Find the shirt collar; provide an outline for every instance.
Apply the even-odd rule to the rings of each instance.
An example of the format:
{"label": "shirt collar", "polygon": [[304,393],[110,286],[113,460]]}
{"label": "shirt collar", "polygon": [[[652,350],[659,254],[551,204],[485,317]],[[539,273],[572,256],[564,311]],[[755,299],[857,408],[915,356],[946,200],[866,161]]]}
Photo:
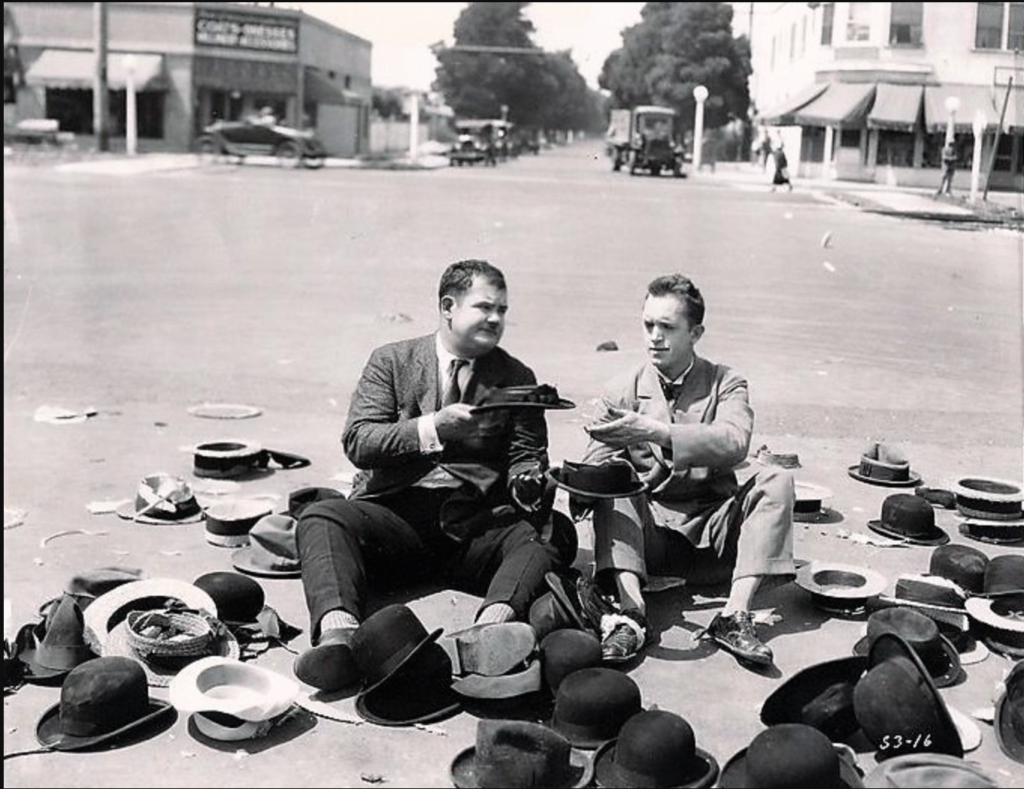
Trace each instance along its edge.
{"label": "shirt collar", "polygon": [[665,384],[670,384],[674,386],[681,386],[684,382],[686,378],[693,368],[696,360],[696,355],[694,355],[689,365],[677,378],[670,380],[665,376],[656,367],[655,369],[661,382]]}
{"label": "shirt collar", "polygon": [[[435,341],[436,352],[438,359],[440,376],[442,381],[448,373],[452,361],[458,357],[447,350],[442,342],[439,334],[435,334]],[[469,369],[472,369],[474,365],[474,360],[470,359],[466,359]]]}

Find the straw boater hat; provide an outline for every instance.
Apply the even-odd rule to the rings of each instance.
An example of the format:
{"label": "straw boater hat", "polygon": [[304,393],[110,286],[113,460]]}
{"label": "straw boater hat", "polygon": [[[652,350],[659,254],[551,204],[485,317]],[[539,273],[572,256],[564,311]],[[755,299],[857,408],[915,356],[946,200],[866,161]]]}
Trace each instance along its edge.
{"label": "straw boater hat", "polygon": [[965,517],[979,519],[985,521],[1019,521],[1024,518],[1022,507],[1024,500],[1024,490],[1019,483],[1013,481],[975,476],[960,478],[953,486],[957,509]]}
{"label": "straw boater hat", "polygon": [[865,612],[868,600],[876,596],[887,587],[888,581],[879,573],[868,568],[853,565],[820,561],[813,561],[798,568],[796,575],[796,584],[811,593],[812,599],[818,607],[830,613],[848,616]]}
{"label": "straw boater hat", "polygon": [[205,537],[207,542],[218,547],[238,548],[249,544],[251,530],[260,519],[272,513],[272,506],[266,501],[251,499],[240,499],[238,500],[219,502],[212,505],[206,510]]}

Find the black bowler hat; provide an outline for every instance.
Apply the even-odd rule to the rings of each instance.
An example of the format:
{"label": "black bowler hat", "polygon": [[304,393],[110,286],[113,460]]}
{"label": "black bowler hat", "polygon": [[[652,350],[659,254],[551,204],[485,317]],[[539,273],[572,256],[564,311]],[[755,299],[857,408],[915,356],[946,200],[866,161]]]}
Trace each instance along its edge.
{"label": "black bowler hat", "polygon": [[810,726],[797,723],[775,725],[758,734],[747,747],[730,759],[723,769],[719,784],[724,789],[844,789],[864,786],[861,776],[844,746],[836,746],[820,731]]}
{"label": "black bowler hat", "polygon": [[590,632],[572,629],[560,629],[548,634],[541,642],[540,651],[544,683],[553,695],[557,694],[559,688],[564,678],[580,669],[598,667],[602,660],[600,640]]}
{"label": "black bowler hat", "polygon": [[938,688],[943,688],[954,684],[962,678],[962,668],[959,655],[953,643],[941,633],[936,622],[928,616],[907,607],[892,607],[882,609],[871,614],[867,621],[866,635],[855,644],[853,650],[856,655],[867,656],[872,644],[884,633],[897,633],[913,648]]}
{"label": "black bowler hat", "polygon": [[697,747],[694,732],[688,721],[673,712],[661,710],[651,710],[636,714],[623,725],[617,738],[602,745],[594,755],[596,784],[600,787],[619,787],[626,789],[657,787],[664,789],[701,789],[712,786],[719,773],[718,761],[707,751]]}
{"label": "black bowler hat", "polygon": [[560,684],[556,696],[551,726],[569,739],[576,748],[594,749],[606,741],[617,736],[624,723],[634,715],[642,711],[640,688],[628,675],[613,669],[594,667],[579,670],[565,677]]}
{"label": "black bowler hat", "polygon": [[985,573],[989,563],[989,557],[980,550],[966,545],[949,544],[935,548],[930,558],[929,573],[954,582],[967,593],[982,593]]}
{"label": "black bowler hat", "polygon": [[870,520],[867,525],[871,530],[890,538],[922,545],[940,545],[949,542],[950,536],[936,525],[934,510],[930,504],[922,498],[911,494],[894,494],[886,498],[883,502],[880,519]]}
{"label": "black bowler hat", "polygon": [[853,689],[867,667],[867,659],[861,655],[822,662],[801,670],[769,695],[762,705],[760,717],[762,722],[769,726],[785,723],[800,723],[814,727],[836,742],[846,742],[859,731],[853,704]]}
{"label": "black bowler hat", "polygon": [[254,622],[265,605],[265,593],[260,584],[248,576],[232,572],[212,572],[199,576],[193,584],[207,593],[216,603],[219,619],[229,625]]}

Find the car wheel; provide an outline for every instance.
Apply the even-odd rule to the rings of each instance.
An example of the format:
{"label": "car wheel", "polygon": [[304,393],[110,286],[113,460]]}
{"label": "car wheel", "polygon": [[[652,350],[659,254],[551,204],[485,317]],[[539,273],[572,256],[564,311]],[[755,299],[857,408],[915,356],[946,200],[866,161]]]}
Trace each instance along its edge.
{"label": "car wheel", "polygon": [[301,163],[301,151],[299,146],[296,142],[289,140],[280,144],[275,151],[276,156],[280,165],[287,168],[296,168]]}
{"label": "car wheel", "polygon": [[206,165],[215,163],[220,153],[219,146],[214,138],[208,135],[199,138],[197,142],[197,154],[200,164]]}

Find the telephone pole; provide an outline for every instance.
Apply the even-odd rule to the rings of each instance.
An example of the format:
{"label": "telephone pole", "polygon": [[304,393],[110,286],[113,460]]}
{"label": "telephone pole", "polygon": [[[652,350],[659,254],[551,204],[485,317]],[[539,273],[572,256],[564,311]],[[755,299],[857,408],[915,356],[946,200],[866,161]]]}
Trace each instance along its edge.
{"label": "telephone pole", "polygon": [[96,55],[95,72],[93,91],[93,129],[96,140],[97,150],[104,152],[109,151],[109,104],[107,59],[108,41],[108,11],[106,2],[94,2],[94,34]]}

